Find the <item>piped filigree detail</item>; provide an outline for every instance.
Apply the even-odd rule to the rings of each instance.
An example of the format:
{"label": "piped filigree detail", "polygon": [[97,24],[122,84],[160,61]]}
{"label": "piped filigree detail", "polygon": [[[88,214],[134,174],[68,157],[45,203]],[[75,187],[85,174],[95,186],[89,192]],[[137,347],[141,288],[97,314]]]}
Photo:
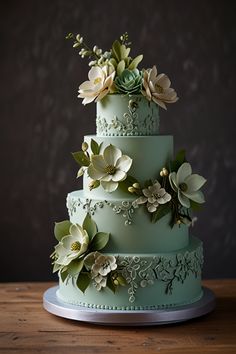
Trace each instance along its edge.
{"label": "piped filigree detail", "polygon": [[97,210],[102,208],[106,205],[107,205],[113,210],[115,214],[121,215],[124,217],[125,221],[125,225],[131,225],[133,216],[135,210],[132,204],[132,202],[124,201],[123,201],[119,204],[115,204],[111,202],[105,200],[94,203],[91,199],[85,198],[87,199],[83,200],[79,198],[72,198],[74,197],[68,195],[66,204],[68,209],[69,215],[71,218],[76,213],[77,209],[77,207],[81,207],[82,205],[83,210],[90,215],[94,215]]}
{"label": "piped filigree detail", "polygon": [[120,119],[116,116],[113,117],[109,123],[105,117],[97,116],[96,118],[97,134],[101,136],[133,136],[148,135],[152,135],[156,130],[158,126],[157,119],[158,118],[154,118],[154,113],[152,107],[149,114],[142,120],[140,118],[137,111],[138,105],[137,101],[130,100],[128,106],[128,112],[123,113],[123,119]]}
{"label": "piped filigree detail", "polygon": [[76,199],[71,197],[68,194],[66,201],[66,206],[68,210],[70,218],[71,217],[72,217],[75,212],[76,212],[76,207],[77,209],[78,201],[76,197]]}
{"label": "piped filigree detail", "polygon": [[121,214],[125,219],[125,225],[131,225],[134,212],[135,209],[134,208],[132,204],[132,202],[124,201],[120,202],[122,203],[118,205],[111,202],[105,201],[104,202],[104,203],[111,207],[113,211],[117,214]]}
{"label": "piped filigree detail", "polygon": [[173,260],[164,256],[158,256],[148,260],[141,257],[133,256],[135,257],[125,257],[121,260],[119,265],[122,269],[122,274],[126,279],[128,286],[129,303],[135,302],[135,295],[139,287],[145,287],[153,285],[156,280],[166,283],[165,290],[165,294],[172,294],[174,290],[174,283],[177,281],[183,283],[190,274],[193,274],[195,277],[200,276],[203,263],[203,250],[201,245],[197,249],[191,252],[187,251],[184,254],[178,253]]}

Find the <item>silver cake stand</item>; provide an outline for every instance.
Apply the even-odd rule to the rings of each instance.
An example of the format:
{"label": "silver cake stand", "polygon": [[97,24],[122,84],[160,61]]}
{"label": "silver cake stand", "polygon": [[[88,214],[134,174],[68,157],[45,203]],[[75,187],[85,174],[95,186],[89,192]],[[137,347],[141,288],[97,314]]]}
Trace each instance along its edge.
{"label": "silver cake stand", "polygon": [[168,324],[181,322],[196,318],[205,315],[213,310],[215,306],[215,298],[214,293],[209,289],[203,286],[203,295],[200,300],[192,304],[168,309],[150,310],[123,311],[121,310],[108,310],[88,308],[67,304],[57,299],[56,293],[58,286],[49,288],[44,294],[43,299],[44,308],[49,312],[55,315],[65,318],[80,321],[96,324],[105,325],[130,326],[146,326]]}

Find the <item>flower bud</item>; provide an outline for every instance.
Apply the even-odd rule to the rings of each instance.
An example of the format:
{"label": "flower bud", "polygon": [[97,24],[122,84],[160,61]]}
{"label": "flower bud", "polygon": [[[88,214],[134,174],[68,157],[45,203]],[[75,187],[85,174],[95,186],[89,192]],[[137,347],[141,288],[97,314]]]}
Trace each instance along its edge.
{"label": "flower bud", "polygon": [[93,47],[93,51],[95,54],[98,48],[96,45]]}
{"label": "flower bud", "polygon": [[122,275],[118,275],[117,280],[119,285],[124,286],[126,285],[126,281],[124,277]]}
{"label": "flower bud", "polygon": [[97,63],[97,61],[93,60],[95,61],[90,61],[88,65],[91,67],[92,66],[96,65]]}
{"label": "flower bud", "polygon": [[68,33],[65,38],[68,39],[72,39],[74,37],[73,33]]}
{"label": "flower bud", "polygon": [[85,171],[85,169],[83,165],[79,170],[77,174],[77,178],[81,177],[84,173]]}
{"label": "flower bud", "polygon": [[160,176],[163,177],[167,177],[169,175],[169,171],[164,167],[163,167],[160,173]]}
{"label": "flower bud", "polygon": [[98,55],[98,56],[102,54],[102,49],[97,49],[96,51],[96,55]]}
{"label": "flower bud", "polygon": [[80,42],[80,38],[81,38],[80,34],[78,34],[76,35],[76,39],[79,43]]}
{"label": "flower bud", "polygon": [[89,146],[88,146],[87,142],[83,142],[82,145],[82,150],[83,152],[87,151]]}
{"label": "flower bud", "polygon": [[89,184],[89,190],[91,191],[93,189],[97,188],[100,184],[101,183],[97,180],[92,180]]}
{"label": "flower bud", "polygon": [[137,182],[132,185],[135,189],[140,189],[140,187],[139,182],[138,184]]}
{"label": "flower bud", "polygon": [[80,44],[77,42],[76,41],[73,45],[73,48],[79,47]]}
{"label": "flower bud", "polygon": [[133,187],[128,187],[128,191],[131,193],[135,193],[135,188]]}
{"label": "flower bud", "polygon": [[109,59],[111,55],[111,53],[107,51],[106,50],[103,54],[103,56],[105,59]]}

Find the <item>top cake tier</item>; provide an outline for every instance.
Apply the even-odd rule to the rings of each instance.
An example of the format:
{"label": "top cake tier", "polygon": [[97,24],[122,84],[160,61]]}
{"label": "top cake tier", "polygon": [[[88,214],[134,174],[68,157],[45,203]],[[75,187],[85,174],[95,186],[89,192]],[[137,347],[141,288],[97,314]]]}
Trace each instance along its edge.
{"label": "top cake tier", "polygon": [[150,102],[142,95],[131,95],[109,94],[104,98],[97,102],[96,127],[96,136],[140,136],[157,135],[159,132],[159,108],[154,102]]}

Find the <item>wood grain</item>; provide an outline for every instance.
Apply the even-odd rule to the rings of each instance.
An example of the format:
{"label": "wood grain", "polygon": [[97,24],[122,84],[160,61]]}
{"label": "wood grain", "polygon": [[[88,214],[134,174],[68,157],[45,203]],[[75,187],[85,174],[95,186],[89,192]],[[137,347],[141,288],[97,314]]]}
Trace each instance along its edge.
{"label": "wood grain", "polygon": [[236,353],[236,280],[211,280],[203,283],[215,292],[217,299],[217,307],[212,313],[199,319],[180,324],[148,327],[119,327],[97,326],[60,318],[47,313],[43,308],[42,303],[43,292],[48,288],[54,285],[54,283],[10,283],[0,284],[0,311],[1,315],[0,328],[0,354],[17,353],[21,354],[52,353],[60,354],[81,353],[89,354],[94,353],[112,353],[139,354],[169,353],[173,354],[182,353],[190,354],[203,353]]}

